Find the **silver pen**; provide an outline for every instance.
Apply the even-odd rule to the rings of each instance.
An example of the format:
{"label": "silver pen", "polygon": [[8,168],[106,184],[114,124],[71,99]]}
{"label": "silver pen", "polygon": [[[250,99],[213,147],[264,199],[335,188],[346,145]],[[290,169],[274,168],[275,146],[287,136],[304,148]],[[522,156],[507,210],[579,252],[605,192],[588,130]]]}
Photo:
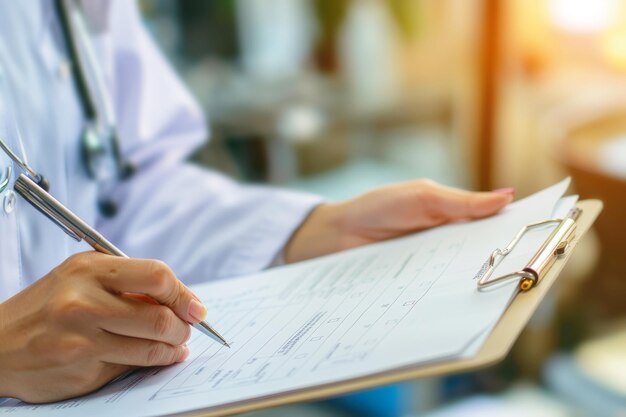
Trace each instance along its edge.
{"label": "silver pen", "polygon": [[[94,229],[25,175],[21,174],[16,181],[14,187],[15,191],[38,210],[60,227],[66,233],[77,241],[84,240],[98,252],[121,257],[128,258],[128,256],[110,242]],[[205,320],[192,325],[192,326],[211,338],[227,347],[230,347],[224,338],[210,325]]]}

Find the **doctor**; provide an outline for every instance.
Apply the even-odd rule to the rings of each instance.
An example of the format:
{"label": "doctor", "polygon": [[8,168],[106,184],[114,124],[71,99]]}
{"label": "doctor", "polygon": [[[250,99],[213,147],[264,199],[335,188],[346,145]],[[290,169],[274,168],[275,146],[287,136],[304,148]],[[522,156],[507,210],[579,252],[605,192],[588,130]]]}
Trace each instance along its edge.
{"label": "doctor", "polygon": [[[241,185],[214,172],[186,163],[185,159],[208,136],[201,111],[144,30],[136,6],[128,0],[86,0],[76,3],[89,29],[88,40],[99,66],[116,124],[121,158],[134,166],[134,173],[114,182],[98,181],[85,168],[83,134],[90,115],[81,100],[68,44],[55,2],[50,0],[0,1],[0,137],[23,159],[49,180],[51,193],[134,259],[123,259],[97,253],[71,240],[55,225],[16,196],[11,186],[22,169],[0,151],[0,397],[13,397],[32,402],[61,400],[94,390],[132,367],[171,364],[186,359],[190,325],[203,319],[207,311],[185,285],[258,271],[278,262],[293,262],[409,233],[453,221],[482,217],[496,213],[514,198],[510,188],[489,193],[472,193],[444,187],[428,181],[417,181],[385,187],[344,202],[324,203],[317,197],[268,188]],[[148,294],[162,305],[147,304],[123,293]]]}

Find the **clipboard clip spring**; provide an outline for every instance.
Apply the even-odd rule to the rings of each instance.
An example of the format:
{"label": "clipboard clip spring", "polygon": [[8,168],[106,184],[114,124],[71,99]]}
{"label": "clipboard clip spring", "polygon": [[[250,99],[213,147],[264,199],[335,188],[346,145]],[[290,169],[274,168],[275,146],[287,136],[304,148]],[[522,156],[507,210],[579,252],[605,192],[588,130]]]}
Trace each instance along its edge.
{"label": "clipboard clip spring", "polygon": [[[528,291],[538,283],[558,257],[565,253],[573,237],[576,226],[576,221],[582,210],[575,206],[564,219],[551,219],[542,221],[524,226],[504,249],[498,248],[492,252],[480,277],[477,285],[479,290],[513,279],[519,279],[519,287],[521,291]],[[533,257],[522,270],[509,273],[493,278],[492,277],[494,271],[504,258],[509,255],[525,234],[533,230],[550,224],[557,225]]]}

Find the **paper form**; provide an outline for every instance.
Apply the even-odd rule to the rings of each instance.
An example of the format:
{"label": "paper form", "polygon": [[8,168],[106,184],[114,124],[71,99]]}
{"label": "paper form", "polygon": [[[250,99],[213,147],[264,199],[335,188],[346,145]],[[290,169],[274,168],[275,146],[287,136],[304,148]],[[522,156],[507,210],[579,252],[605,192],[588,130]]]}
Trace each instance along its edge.
{"label": "paper form", "polygon": [[[46,405],[28,405],[12,399],[0,406],[0,414],[13,412],[19,415],[97,416],[115,414],[145,416],[179,413],[264,397],[411,366],[475,354],[517,291],[517,281],[486,292],[476,291],[476,277],[493,249],[506,245],[514,234],[525,224],[549,218],[570,183],[565,181],[510,206],[501,213],[488,219],[436,228],[413,235],[267,271],[259,274],[193,287],[209,308],[209,319],[232,345],[227,349],[195,331],[189,344],[190,356],[184,363],[142,371],[83,398]],[[531,257],[550,230],[534,232],[523,240],[501,266],[518,268]],[[559,202],[559,211],[564,211],[576,201]]]}

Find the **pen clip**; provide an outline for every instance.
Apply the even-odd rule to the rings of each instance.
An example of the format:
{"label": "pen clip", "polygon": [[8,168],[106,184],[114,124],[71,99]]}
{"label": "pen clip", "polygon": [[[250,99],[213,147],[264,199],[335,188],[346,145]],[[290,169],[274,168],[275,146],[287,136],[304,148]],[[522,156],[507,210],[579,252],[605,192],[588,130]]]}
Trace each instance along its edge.
{"label": "pen clip", "polygon": [[58,213],[49,202],[47,198],[45,198],[44,194],[51,198],[47,193],[28,177],[23,174],[20,174],[14,185],[14,190],[35,208],[47,217],[63,230],[67,234],[75,240],[80,242],[84,237],[80,235],[67,224],[64,223]]}

